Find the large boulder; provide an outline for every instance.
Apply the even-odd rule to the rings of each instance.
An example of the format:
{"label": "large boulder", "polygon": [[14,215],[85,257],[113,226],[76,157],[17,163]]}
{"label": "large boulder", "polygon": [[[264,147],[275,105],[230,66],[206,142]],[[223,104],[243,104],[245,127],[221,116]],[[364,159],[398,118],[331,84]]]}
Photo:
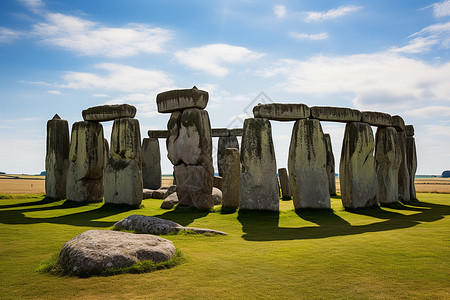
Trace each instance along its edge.
{"label": "large boulder", "polygon": [[142,146],[142,169],[143,187],[150,189],[158,189],[162,186],[161,173],[161,164],[160,149],[159,142],[157,138],[144,138]]}
{"label": "large boulder", "polygon": [[223,207],[238,208],[239,206],[239,196],[240,174],[241,170],[239,149],[235,148],[226,148],[225,151],[223,168],[222,187],[222,193],[223,197],[222,202]]}
{"label": "large boulder", "polygon": [[218,142],[217,156],[217,160],[218,170],[219,176],[223,176],[223,166],[225,159],[225,152],[227,148],[234,148],[239,149],[239,144],[237,139],[236,136],[228,136],[226,137],[219,137]]}
{"label": "large boulder", "polygon": [[104,177],[105,186],[104,193],[105,203],[122,204],[126,204],[136,206],[141,205],[143,193],[142,178],[142,168],[140,127],[138,119],[126,118],[121,118],[114,121],[111,137],[111,144],[110,155],[105,170],[105,179]]}
{"label": "large boulder", "polygon": [[277,169],[270,122],[266,119],[262,118],[249,118],[244,121],[244,125],[241,150],[241,155],[242,171],[240,179],[239,200],[239,205],[240,209],[257,210],[266,210],[279,211],[278,181],[276,174]]}
{"label": "large boulder", "polygon": [[69,166],[69,151],[70,147],[69,138],[69,129],[67,120],[63,120],[56,114],[52,119],[47,122],[46,158],[45,163],[46,174],[45,179],[45,186],[46,196],[56,199],[66,199],[66,188],[67,174]]}
{"label": "large boulder", "polygon": [[397,135],[397,131],[392,127],[381,127],[377,129],[376,136],[376,147],[375,152],[376,168],[379,191],[379,202],[383,204],[388,204],[398,202],[398,171],[401,161],[401,151]]}
{"label": "large boulder", "polygon": [[307,105],[299,103],[275,103],[261,104],[261,103],[254,107],[253,108],[253,113],[255,118],[265,118],[270,120],[285,121],[292,121],[309,118],[310,114],[310,109]]}
{"label": "large boulder", "polygon": [[171,209],[180,202],[179,201],[179,200],[176,192],[167,196],[161,204],[160,208],[161,207],[163,209]]}
{"label": "large boulder", "polygon": [[82,116],[85,121],[95,121],[99,122],[104,121],[111,121],[116,119],[128,117],[130,118],[134,118],[136,111],[136,107],[128,104],[121,104],[119,105],[104,105],[92,107],[82,111]]}
{"label": "large boulder", "polygon": [[361,122],[363,122],[373,126],[384,127],[392,126],[392,116],[386,113],[371,111],[364,111],[362,112],[361,113]]}
{"label": "large boulder", "polygon": [[209,96],[207,91],[199,90],[195,86],[191,89],[187,89],[173,90],[161,93],[157,95],[157,102],[158,112],[163,113],[170,113],[179,110],[183,110],[189,108],[194,108],[203,109],[207,106]]}
{"label": "large boulder", "polygon": [[70,164],[67,175],[66,190],[66,196],[68,200],[80,202],[101,202],[103,199],[103,174],[105,158],[103,126],[98,122],[84,121],[73,123],[72,129],[69,159]]}
{"label": "large boulder", "polygon": [[289,151],[288,164],[289,173],[294,205],[295,209],[308,208],[331,208],[328,178],[326,167],[326,158],[327,156],[324,135],[319,120],[313,119],[309,120],[300,120],[294,123]]}
{"label": "large boulder", "polygon": [[340,181],[342,201],[345,208],[358,208],[378,206],[378,183],[375,168],[375,162],[373,154],[374,150],[374,139],[372,130],[369,124],[359,122],[351,122],[346,125],[341,154],[340,167]]}
{"label": "large boulder", "polygon": [[361,119],[361,112],[358,110],[347,108],[340,107],[318,106],[314,106],[310,108],[311,110],[311,118],[317,119],[323,121],[347,122],[359,122]]}
{"label": "large boulder", "polygon": [[410,189],[410,200],[412,201],[417,200],[415,185],[415,175],[417,168],[417,155],[416,151],[415,138],[412,136],[407,136],[406,141],[406,149],[407,163],[407,167],[409,172],[410,184],[409,183]]}
{"label": "large boulder", "polygon": [[329,187],[329,192],[331,196],[336,196],[336,186],[335,165],[335,161],[333,152],[332,147],[331,138],[329,134],[324,134],[326,148],[327,156],[326,170],[328,175]]}
{"label": "large boulder", "polygon": [[145,261],[149,260],[157,263],[166,261],[175,256],[176,249],[172,242],[166,239],[152,235],[146,234],[135,234],[123,232],[106,230],[89,230],[79,235],[66,243],[61,250],[59,257],[59,264],[69,266],[74,274],[83,276],[87,276],[99,274],[108,269],[117,269],[131,266],[141,261]]}

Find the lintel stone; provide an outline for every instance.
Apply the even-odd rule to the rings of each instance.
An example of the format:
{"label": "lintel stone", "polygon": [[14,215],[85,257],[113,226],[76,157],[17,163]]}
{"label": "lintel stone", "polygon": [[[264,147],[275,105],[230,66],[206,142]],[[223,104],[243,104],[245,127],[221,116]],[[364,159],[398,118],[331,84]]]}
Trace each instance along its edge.
{"label": "lintel stone", "polygon": [[148,133],[149,138],[167,138],[169,135],[169,131],[167,130],[149,130]]}
{"label": "lintel stone", "polygon": [[243,128],[232,128],[234,129],[230,129],[229,132],[230,136],[242,136],[243,134]]}
{"label": "lintel stone", "polygon": [[412,125],[406,125],[405,128],[406,133],[407,137],[413,137],[415,132],[414,130],[414,126]]}
{"label": "lintel stone", "polygon": [[402,117],[397,115],[396,116],[392,116],[392,121],[393,119],[392,126],[398,131],[404,131],[405,129],[405,123]]}
{"label": "lintel stone", "polygon": [[157,101],[158,112],[163,113],[170,113],[174,111],[187,109],[188,108],[193,108],[204,109],[208,102],[209,96],[208,92],[198,89],[195,86],[191,89],[184,89],[167,91],[157,95],[156,103]]}
{"label": "lintel stone", "polygon": [[214,128],[216,129],[212,129],[212,137],[225,137],[229,136],[229,130],[226,128]]}
{"label": "lintel stone", "polygon": [[87,109],[82,111],[82,116],[85,121],[94,121],[98,122],[115,120],[115,119],[127,117],[132,118],[136,115],[136,107],[128,104],[119,104],[115,105],[104,105],[91,107]]}
{"label": "lintel stone", "polygon": [[381,112],[369,111],[365,111],[361,112],[361,122],[367,123],[372,126],[385,127],[386,127],[392,126],[392,116],[386,113]]}
{"label": "lintel stone", "polygon": [[348,108],[340,107],[318,106],[314,106],[310,108],[311,110],[311,118],[316,119],[323,121],[327,121],[346,122],[344,123],[351,122],[359,122],[361,119],[361,112],[358,110]]}
{"label": "lintel stone", "polygon": [[310,114],[310,110],[308,106],[304,104],[298,103],[269,103],[267,104],[259,104],[253,108],[253,113],[255,118],[265,118],[270,120],[283,121],[292,121],[309,118]]}

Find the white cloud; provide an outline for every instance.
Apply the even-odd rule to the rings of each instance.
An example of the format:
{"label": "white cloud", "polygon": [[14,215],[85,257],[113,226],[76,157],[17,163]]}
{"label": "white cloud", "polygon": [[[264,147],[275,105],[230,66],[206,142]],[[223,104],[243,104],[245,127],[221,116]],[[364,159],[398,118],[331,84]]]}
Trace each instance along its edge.
{"label": "white cloud", "polygon": [[401,47],[394,47],[389,50],[393,52],[410,53],[423,53],[428,52],[431,50],[432,46],[438,44],[439,42],[436,38],[432,37],[418,37],[411,40],[408,44],[408,45]]}
{"label": "white cloud", "polygon": [[92,97],[100,98],[104,98],[111,97],[109,95],[105,94],[93,94]]}
{"label": "white cloud", "polygon": [[22,34],[18,31],[2,27],[0,27],[0,44],[4,43],[8,43],[13,41],[19,38]]}
{"label": "white cloud", "polygon": [[137,115],[143,117],[148,117],[158,115],[156,104],[156,94],[148,93],[150,94],[138,93],[134,93],[132,94],[128,94],[122,95],[114,99],[108,101],[103,104],[120,104],[125,103],[134,105],[137,109]]}
{"label": "white cloud", "polygon": [[344,16],[357,11],[361,9],[361,7],[359,6],[349,5],[347,6],[341,6],[337,8],[326,11],[314,11],[306,12],[307,17],[305,19],[306,22],[317,22],[326,20],[333,19]]}
{"label": "white cloud", "polygon": [[450,16],[450,0],[449,0],[442,2],[433,4],[433,12],[435,17],[437,18],[441,18],[446,16]]}
{"label": "white cloud", "polygon": [[51,13],[46,16],[47,22],[33,25],[33,33],[42,39],[41,41],[46,44],[59,47],[83,55],[92,56],[123,57],[135,55],[141,53],[160,53],[164,52],[164,46],[172,37],[173,33],[169,30],[144,24],[128,24],[123,27],[107,27],[100,24],[79,18],[58,13]]}
{"label": "white cloud", "polygon": [[55,90],[51,90],[47,92],[50,94],[58,95],[62,95],[61,91]]}
{"label": "white cloud", "polygon": [[278,18],[282,18],[286,16],[286,10],[285,6],[281,5],[276,5],[273,7],[273,11],[276,17]]}
{"label": "white cloud", "polygon": [[327,33],[311,34],[302,33],[290,32],[289,35],[294,38],[302,40],[304,39],[311,40],[323,40],[328,38],[328,34]]}
{"label": "white cloud", "polygon": [[18,0],[30,10],[35,13],[37,13],[41,12],[41,10],[45,5],[42,0]]}
{"label": "white cloud", "polygon": [[404,114],[408,116],[410,116],[422,118],[434,119],[440,117],[450,117],[450,106],[427,106],[429,107],[425,107],[409,110],[407,110]]}
{"label": "white cloud", "polygon": [[228,74],[229,70],[224,64],[231,64],[244,63],[258,59],[265,54],[254,52],[244,47],[234,46],[226,44],[210,44],[197,48],[190,48],[186,50],[176,52],[175,55],[176,59],[181,63],[186,65],[193,69],[204,71],[212,75],[219,76],[224,76]]}
{"label": "white cloud", "polygon": [[82,89],[90,89],[128,92],[132,93],[143,92],[159,92],[173,87],[173,82],[165,72],[158,70],[134,68],[126,65],[110,63],[103,63],[93,66],[100,70],[107,71],[102,74],[77,72],[67,72],[63,77],[66,83],[57,86],[61,88]]}
{"label": "white cloud", "polygon": [[450,137],[450,126],[438,125],[425,125],[426,131],[426,135],[429,136],[429,135],[443,137]]}

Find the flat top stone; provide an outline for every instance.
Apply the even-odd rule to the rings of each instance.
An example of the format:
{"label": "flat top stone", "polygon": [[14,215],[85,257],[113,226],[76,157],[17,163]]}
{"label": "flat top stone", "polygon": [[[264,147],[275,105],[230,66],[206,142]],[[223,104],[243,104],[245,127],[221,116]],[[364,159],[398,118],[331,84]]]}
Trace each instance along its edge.
{"label": "flat top stone", "polygon": [[243,128],[234,128],[229,130],[230,136],[242,136],[243,132]]}
{"label": "flat top stone", "polygon": [[128,117],[133,119],[136,114],[136,107],[128,104],[119,104],[117,105],[104,105],[92,107],[82,111],[82,116],[85,121],[95,121],[99,122],[104,121],[111,121],[120,118]]}
{"label": "flat top stone", "polygon": [[404,131],[405,129],[405,123],[402,117],[397,115],[396,115],[392,117],[393,122],[392,123],[392,127],[393,127],[398,131]]}
{"label": "flat top stone", "polygon": [[167,130],[149,130],[148,132],[148,136],[151,138],[167,138],[169,135],[169,131]]}
{"label": "flat top stone", "polygon": [[213,128],[212,131],[212,137],[226,137],[230,135],[230,133],[228,129],[226,128]]}
{"label": "flat top stone", "polygon": [[392,118],[390,114],[385,113],[381,112],[369,111],[364,111],[362,112],[361,113],[361,122],[368,123],[368,124],[373,126],[388,127],[392,125]]}
{"label": "flat top stone", "polygon": [[319,106],[312,106],[311,109],[311,118],[318,119],[324,121],[350,122],[359,122],[361,119],[361,113],[359,110],[348,108],[341,107]]}
{"label": "flat top stone", "polygon": [[405,125],[405,129],[407,137],[408,136],[414,136],[415,130],[414,131],[414,126],[412,125]]}
{"label": "flat top stone", "polygon": [[255,118],[265,118],[270,120],[285,121],[292,121],[300,119],[307,119],[310,115],[310,111],[309,107],[305,104],[299,103],[273,103],[261,104],[261,103],[253,108],[253,113]]}
{"label": "flat top stone", "polygon": [[174,111],[187,109],[188,108],[195,108],[204,109],[208,102],[209,96],[208,92],[201,90],[194,86],[192,89],[184,89],[174,90],[163,92],[158,94],[156,100],[159,113],[170,113]]}

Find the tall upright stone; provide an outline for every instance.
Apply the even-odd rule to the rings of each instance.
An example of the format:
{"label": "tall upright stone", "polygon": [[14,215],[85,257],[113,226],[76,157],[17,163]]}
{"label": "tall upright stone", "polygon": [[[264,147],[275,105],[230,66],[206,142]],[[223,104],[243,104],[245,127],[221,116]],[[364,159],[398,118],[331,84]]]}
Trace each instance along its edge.
{"label": "tall upright stone", "polygon": [[235,148],[239,149],[239,144],[236,136],[227,136],[225,137],[219,137],[218,141],[217,158],[218,170],[219,176],[223,176],[223,165],[225,161],[225,152],[227,148]]}
{"label": "tall upright stone", "polygon": [[224,155],[223,172],[222,183],[223,207],[238,208],[239,206],[239,196],[240,174],[241,169],[240,162],[240,158],[239,149],[235,148],[226,148]]}
{"label": "tall upright stone", "polygon": [[111,136],[110,156],[105,169],[105,192],[104,190],[105,203],[120,204],[126,204],[136,206],[140,205],[142,201],[142,167],[141,146],[140,125],[137,119],[125,117],[114,120]]}
{"label": "tall upright stone", "polygon": [[410,184],[409,183],[410,189],[410,200],[412,201],[417,200],[415,185],[415,175],[417,168],[417,157],[415,141],[414,134],[414,127],[411,125],[406,125],[406,129],[405,131],[407,135],[406,140],[406,150],[407,166],[409,174]]}
{"label": "tall upright stone", "polygon": [[45,186],[46,196],[55,199],[66,199],[66,182],[69,165],[69,150],[70,146],[69,141],[69,131],[68,122],[62,119],[56,114],[52,119],[47,122],[46,158],[45,165],[46,172],[45,181]]}
{"label": "tall upright stone", "polygon": [[376,146],[375,153],[376,169],[379,192],[379,202],[383,204],[388,204],[398,202],[398,171],[401,161],[401,152],[396,129],[392,127],[378,127],[376,134]]}
{"label": "tall upright stone", "polygon": [[335,165],[335,161],[333,152],[332,147],[331,138],[329,134],[324,134],[326,149],[326,153],[327,158],[326,169],[328,177],[329,187],[329,192],[331,196],[336,196],[336,186]]}
{"label": "tall upright stone", "polygon": [[278,174],[281,191],[282,199],[285,200],[290,200],[292,197],[292,192],[290,186],[290,182],[288,174],[286,168],[279,168],[278,170]]}
{"label": "tall upright stone", "polygon": [[103,128],[101,124],[97,122],[85,121],[81,121],[73,124],[72,129],[70,150],[69,159],[70,164],[67,176],[66,195],[68,200],[80,202],[101,202],[103,198],[103,183],[104,157],[105,153],[104,148],[104,139]]}
{"label": "tall upright stone", "polygon": [[407,161],[406,139],[406,132],[402,130],[397,130],[397,134],[401,152],[401,161],[398,174],[398,200],[403,202],[407,202],[411,200],[410,193],[410,178]]}
{"label": "tall upright stone", "polygon": [[369,207],[378,205],[378,182],[375,167],[375,162],[373,154],[374,150],[374,139],[372,129],[367,123],[357,122],[352,122],[346,124],[341,154],[340,167],[340,179],[342,202],[345,208],[356,208]]}
{"label": "tall upright stone", "polygon": [[324,135],[319,120],[315,119],[305,120],[296,121],[293,128],[289,150],[288,165],[294,205],[295,209],[308,208],[331,208],[329,188],[328,175],[326,169],[327,156]]}
{"label": "tall upright stone", "polygon": [[278,181],[276,175],[277,170],[270,121],[263,118],[249,118],[244,121],[241,151],[241,159],[242,169],[240,181],[239,200],[239,205],[240,209],[257,210],[264,210],[279,211]]}
{"label": "tall upright stone", "polygon": [[152,189],[156,190],[160,188],[162,184],[161,173],[161,162],[159,140],[156,138],[144,138],[142,146],[142,168],[143,184],[143,188]]}

